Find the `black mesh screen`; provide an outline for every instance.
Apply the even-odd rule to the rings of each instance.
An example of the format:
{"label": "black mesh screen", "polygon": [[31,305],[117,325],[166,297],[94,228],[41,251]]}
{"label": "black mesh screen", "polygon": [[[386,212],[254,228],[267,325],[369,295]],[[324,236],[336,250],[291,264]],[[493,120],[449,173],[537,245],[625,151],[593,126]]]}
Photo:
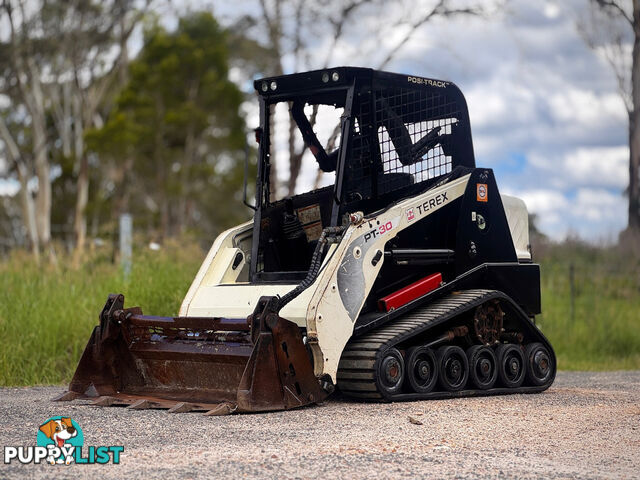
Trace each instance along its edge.
{"label": "black mesh screen", "polygon": [[375,197],[449,173],[454,162],[452,140],[460,120],[459,103],[445,94],[425,88],[387,88],[374,90],[370,94],[360,94],[354,110],[353,133],[349,166],[348,195],[354,200]]}

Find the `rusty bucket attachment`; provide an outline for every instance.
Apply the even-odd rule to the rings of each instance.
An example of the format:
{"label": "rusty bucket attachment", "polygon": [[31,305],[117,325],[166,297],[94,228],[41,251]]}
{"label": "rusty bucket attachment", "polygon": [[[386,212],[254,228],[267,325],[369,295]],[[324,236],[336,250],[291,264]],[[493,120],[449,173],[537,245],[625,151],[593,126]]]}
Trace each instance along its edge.
{"label": "rusty bucket attachment", "polygon": [[298,326],[278,316],[278,297],[262,297],[252,315],[245,319],[144,316],[139,307],[124,309],[124,295],[110,295],[100,315],[100,324],[94,330],[69,387],[57,400],[72,400],[78,398],[93,398],[96,405],[128,405],[131,409],[166,408],[172,412],[205,411],[212,415],[240,412],[283,410],[322,401],[327,395],[314,375],[311,361]]}

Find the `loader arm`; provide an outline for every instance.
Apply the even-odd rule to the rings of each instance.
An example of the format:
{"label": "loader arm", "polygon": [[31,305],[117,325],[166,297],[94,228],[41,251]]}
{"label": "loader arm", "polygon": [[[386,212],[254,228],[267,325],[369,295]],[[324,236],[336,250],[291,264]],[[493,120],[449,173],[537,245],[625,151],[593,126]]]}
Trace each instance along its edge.
{"label": "loader arm", "polygon": [[[349,226],[331,261],[320,277],[310,302],[306,318],[308,343],[312,349],[316,376],[328,375],[335,381],[339,360],[345,345],[352,336],[355,322],[385,261],[384,257],[385,245],[401,231],[461,198],[466,190],[470,175],[465,175],[414,197],[402,200],[380,213],[363,218],[356,223]],[[413,211],[413,218],[408,215],[408,211]]]}

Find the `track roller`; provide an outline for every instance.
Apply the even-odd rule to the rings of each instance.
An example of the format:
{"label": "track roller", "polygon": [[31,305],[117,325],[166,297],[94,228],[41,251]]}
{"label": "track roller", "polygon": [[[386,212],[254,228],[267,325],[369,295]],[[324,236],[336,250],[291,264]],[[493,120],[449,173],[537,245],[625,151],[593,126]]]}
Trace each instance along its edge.
{"label": "track roller", "polygon": [[542,386],[549,382],[555,369],[553,363],[552,358],[548,350],[540,343],[536,342],[528,345],[525,350],[526,378],[528,384],[536,386]]}
{"label": "track roller", "polygon": [[469,364],[469,380],[474,386],[482,390],[486,390],[493,387],[498,377],[498,372],[496,355],[490,347],[479,345],[474,345],[467,349],[467,356]]}
{"label": "track roller", "polygon": [[432,349],[425,346],[417,346],[408,350],[407,355],[407,375],[409,383],[414,392],[419,393],[428,393],[432,391],[437,383],[438,373],[436,357]]}
{"label": "track roller", "polygon": [[469,366],[466,354],[463,349],[457,346],[449,346],[441,346],[437,351],[438,376],[441,387],[445,390],[453,392],[462,390],[467,382],[469,371]]}
{"label": "track roller", "polygon": [[524,356],[520,347],[514,344],[500,344],[497,349],[496,354],[498,361],[498,377],[502,385],[508,388],[516,388],[521,386],[525,378],[526,366]]}
{"label": "track roller", "polygon": [[387,394],[391,395],[400,392],[405,374],[405,367],[404,360],[400,351],[395,348],[390,348],[383,353],[377,368],[376,382],[380,390]]}

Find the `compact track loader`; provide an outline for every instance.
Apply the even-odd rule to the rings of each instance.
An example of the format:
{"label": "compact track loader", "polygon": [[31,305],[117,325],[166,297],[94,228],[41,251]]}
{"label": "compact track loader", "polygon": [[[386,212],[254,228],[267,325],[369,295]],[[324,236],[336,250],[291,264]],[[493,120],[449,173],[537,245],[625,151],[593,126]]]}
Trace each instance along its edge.
{"label": "compact track loader", "polygon": [[[533,321],[541,311],[539,266],[533,263],[529,245],[527,209],[522,200],[500,194],[491,168],[476,168],[466,102],[460,90],[450,82],[358,68],[343,67],[256,80],[255,85],[260,100],[260,127],[256,129],[259,157],[253,220],[224,232],[215,240],[182,304],[178,318],[145,316],[139,307],[125,308],[123,295],[110,295],[68,389],[59,400],[91,397],[97,405],[127,405],[131,408],[167,408],[174,412],[198,410],[216,414],[287,409],[323,401],[336,387],[349,396],[376,401],[395,401],[458,396],[538,392],[548,389],[555,377],[556,361],[552,348]],[[319,179],[328,186],[279,199],[271,178],[273,152],[283,149],[277,118],[292,118],[299,143],[307,148],[303,164],[322,171]]]}

